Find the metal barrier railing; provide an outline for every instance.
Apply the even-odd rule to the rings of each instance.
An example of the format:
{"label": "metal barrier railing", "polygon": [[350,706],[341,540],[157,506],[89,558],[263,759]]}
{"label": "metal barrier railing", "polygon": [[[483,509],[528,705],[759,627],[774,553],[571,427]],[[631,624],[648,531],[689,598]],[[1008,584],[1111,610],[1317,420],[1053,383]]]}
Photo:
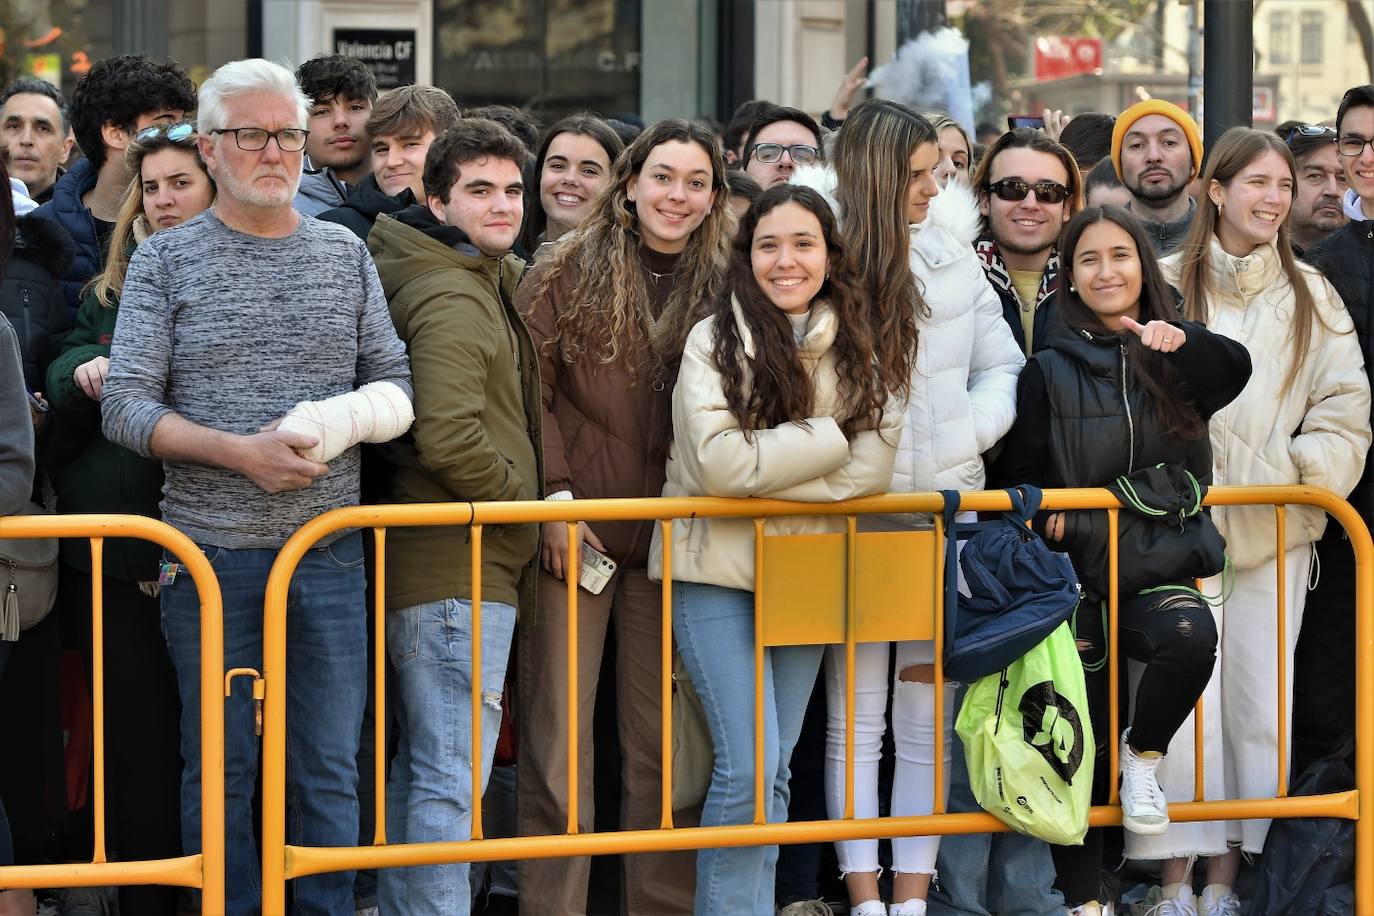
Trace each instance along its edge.
{"label": "metal barrier railing", "polygon": [[[935,639],[935,710],[943,708],[941,583],[943,548],[938,517],[934,537],[878,546],[861,562],[856,519],[868,514],[939,513],[944,506],[938,493],[885,495],[832,504],[703,498],[442,504],[356,507],[331,511],[305,525],[284,545],[269,577],[266,595],[263,676],[266,682],[263,742],[263,913],[284,914],[286,880],[330,871],[514,859],[667,851],[699,848],[1005,831],[1006,827],[989,813],[945,813],[942,792],[932,815],[859,819],[853,818],[854,644],[863,640],[914,638],[910,631],[881,636],[894,620],[862,620],[855,614],[866,570],[900,575],[901,550],[932,564],[929,638]],[[387,846],[385,835],[385,771],[379,763],[376,775],[376,832],[371,847],[321,848],[287,845],[285,827],[286,597],[295,565],[321,537],[346,528],[373,528],[376,540],[376,703],[384,709],[386,528],[413,526],[469,526],[472,560],[472,722],[481,722],[481,534],[486,525],[560,522],[568,524],[568,653],[577,653],[577,521],[646,520],[659,522],[664,542],[661,672],[663,777],[660,828],[583,834],[578,829],[578,757],[574,739],[568,740],[568,831],[563,835],[484,839],[481,830],[481,729],[473,728],[471,840]],[[671,519],[735,518],[756,520],[755,759],[762,760],[762,647],[789,644],[786,639],[844,644],[847,656],[846,790],[843,820],[765,824],[763,766],[756,766],[754,824],[679,828],[673,826],[671,767]],[[1286,656],[1283,562],[1278,562],[1278,789],[1271,799],[1206,800],[1204,794],[1200,702],[1195,725],[1195,801],[1169,805],[1173,822],[1332,816],[1356,821],[1356,898],[1359,913],[1374,913],[1374,652],[1374,541],[1355,509],[1327,489],[1304,487],[1217,487],[1208,491],[1208,506],[1274,505],[1280,555],[1284,554],[1285,505],[1320,506],[1346,529],[1356,556],[1357,664],[1356,688],[1357,742],[1356,790],[1317,796],[1287,797]],[[767,611],[764,520],[784,516],[837,516],[837,534],[815,536],[803,549],[841,562],[834,620],[772,626]],[[1108,611],[1111,736],[1119,734],[1118,701],[1117,499],[1104,489],[1045,490],[1043,508],[1049,510],[1106,509],[1109,517],[1111,594]],[[1011,509],[1005,492],[964,493],[960,510],[996,512]],[[577,665],[568,664],[568,736],[578,735]],[[1109,804],[1091,809],[1092,826],[1121,823],[1114,779]],[[935,729],[935,785],[942,785],[943,730]],[[376,747],[385,748],[384,715],[376,715]],[[1112,773],[1119,767],[1117,741],[1109,741]]]}
{"label": "metal barrier railing", "polygon": [[[91,545],[92,637],[92,703],[94,848],[91,862],[0,867],[0,889],[159,884],[201,889],[203,913],[224,913],[225,851],[224,806],[224,706],[222,612],[220,585],[206,556],[187,536],[161,521],[140,516],[108,515],[0,516],[0,539],[88,537]],[[201,641],[200,675],[201,691],[202,851],[197,854],[157,860],[109,862],[106,849],[105,800],[103,545],[106,538],[140,539],[158,544],[174,555],[195,583],[200,601]]]}

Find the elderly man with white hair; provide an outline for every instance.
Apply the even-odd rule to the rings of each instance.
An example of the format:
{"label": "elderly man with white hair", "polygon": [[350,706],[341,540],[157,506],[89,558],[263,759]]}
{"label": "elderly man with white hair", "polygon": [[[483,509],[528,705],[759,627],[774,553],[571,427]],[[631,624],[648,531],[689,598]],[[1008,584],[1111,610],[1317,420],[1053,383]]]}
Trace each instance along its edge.
{"label": "elderly man with white hair", "polygon": [[[140,244],[129,265],[102,397],[104,431],[110,439],[165,463],[162,517],[200,545],[213,565],[223,593],[225,666],[262,668],[263,590],[278,549],[298,527],[326,510],[358,503],[360,435],[382,442],[406,431],[413,393],[406,353],[392,326],[375,268],[363,243],[341,226],[301,217],[292,207],[302,171],[307,105],[290,71],[262,59],[224,64],[200,87],[199,149],[219,188],[213,208]],[[362,535],[354,532],[327,538],[301,561],[291,586],[288,625],[288,782],[290,842],[310,846],[354,846],[358,833],[356,754],[365,698],[366,656]],[[161,574],[162,615],[182,701],[182,838],[189,854],[200,845],[199,599],[190,577],[168,561]],[[226,706],[227,909],[232,915],[256,912],[260,894],[251,805],[257,766],[253,701],[241,681]],[[296,881],[295,913],[352,914],[352,873],[341,872]]]}

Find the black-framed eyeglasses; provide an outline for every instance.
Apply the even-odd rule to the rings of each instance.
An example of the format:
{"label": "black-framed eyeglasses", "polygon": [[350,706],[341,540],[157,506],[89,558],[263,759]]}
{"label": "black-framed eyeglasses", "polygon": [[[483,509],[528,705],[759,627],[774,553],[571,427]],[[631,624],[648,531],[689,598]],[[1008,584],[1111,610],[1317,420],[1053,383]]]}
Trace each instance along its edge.
{"label": "black-framed eyeglasses", "polygon": [[986,186],[986,190],[1004,201],[1013,202],[1023,201],[1033,190],[1038,202],[1051,204],[1060,203],[1068,199],[1071,193],[1069,189],[1063,185],[1052,181],[1041,181],[1032,183],[1016,178],[1005,178]]}
{"label": "black-framed eyeglasses", "polygon": [[195,125],[188,122],[166,124],[157,124],[149,126],[137,132],[134,139],[142,144],[151,141],[160,137],[164,137],[170,141],[178,143],[194,138],[196,131]]}
{"label": "black-framed eyeglasses", "polygon": [[1355,158],[1360,156],[1366,146],[1374,147],[1374,138],[1365,138],[1354,135],[1340,136],[1336,141],[1338,154],[1347,158]]}
{"label": "black-framed eyeglasses", "polygon": [[760,143],[753,146],[750,152],[750,157],[764,163],[774,163],[780,160],[784,152],[788,153],[792,161],[799,165],[806,165],[814,163],[819,157],[819,151],[817,147],[802,144],[786,145],[775,143]]}
{"label": "black-framed eyeglasses", "polygon": [[244,151],[261,151],[265,148],[269,140],[274,138],[280,150],[284,152],[298,152],[304,149],[309,130],[297,128],[287,128],[274,131],[252,127],[215,129],[209,132],[215,134],[233,134],[238,148]]}
{"label": "black-framed eyeglasses", "polygon": [[1285,142],[1290,145],[1297,139],[1318,140],[1325,139],[1334,141],[1337,136],[1335,129],[1327,126],[1302,124],[1295,126],[1287,132]]}

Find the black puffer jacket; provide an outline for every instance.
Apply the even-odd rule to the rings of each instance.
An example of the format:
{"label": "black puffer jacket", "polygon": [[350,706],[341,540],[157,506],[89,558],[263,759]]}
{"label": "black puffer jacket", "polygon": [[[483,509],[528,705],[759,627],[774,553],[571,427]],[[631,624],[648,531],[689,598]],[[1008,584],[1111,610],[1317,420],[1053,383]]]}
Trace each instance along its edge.
{"label": "black puffer jacket", "polygon": [[15,245],[0,280],[0,308],[18,333],[25,381],[31,391],[43,391],[46,368],[59,352],[61,343],[71,327],[70,315],[60,284],[72,261],[73,243],[67,232],[55,222],[31,215],[17,219]]}
{"label": "black puffer jacket", "polygon": [[[1140,351],[1124,336],[1073,328],[1057,317],[1049,324],[1044,347],[1028,361],[1018,381],[1017,419],[990,474],[990,486],[1005,487],[1027,482],[1044,487],[1096,487],[1111,483],[1119,476],[1160,463],[1182,465],[1204,484],[1211,479],[1212,455],[1208,436],[1189,440],[1164,435],[1143,385],[1136,380],[1130,366]],[[1204,421],[1240,394],[1251,374],[1251,360],[1244,346],[1192,322],[1175,321],[1188,337],[1183,347],[1168,357]],[[1106,513],[1101,511],[1067,512],[1062,546],[1072,554],[1108,538]],[[1123,533],[1122,553],[1130,550]]]}
{"label": "black puffer jacket", "polygon": [[365,242],[374,225],[378,215],[397,213],[418,202],[408,187],[395,196],[385,194],[378,185],[374,176],[369,174],[352,189],[344,203],[340,206],[320,213],[317,218],[325,221],[334,222],[345,226]]}
{"label": "black puffer jacket", "polygon": [[[1360,220],[1351,222],[1306,252],[1305,260],[1322,271],[1336,289],[1353,321],[1366,370],[1374,383],[1374,344],[1371,340],[1371,310],[1374,306],[1374,221]],[[1367,523],[1374,523],[1374,468],[1366,461],[1364,473],[1347,499],[1361,514]],[[1374,407],[1371,407],[1371,421],[1374,421]]]}

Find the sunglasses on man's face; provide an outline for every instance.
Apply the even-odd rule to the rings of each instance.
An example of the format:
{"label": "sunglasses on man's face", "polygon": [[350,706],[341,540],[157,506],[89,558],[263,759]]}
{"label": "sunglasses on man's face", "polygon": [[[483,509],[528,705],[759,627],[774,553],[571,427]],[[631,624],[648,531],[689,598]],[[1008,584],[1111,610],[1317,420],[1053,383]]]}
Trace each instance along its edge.
{"label": "sunglasses on man's face", "polygon": [[1041,181],[1032,183],[1016,178],[1006,178],[985,186],[988,192],[996,195],[999,199],[1010,202],[1018,202],[1023,200],[1033,191],[1038,202],[1049,204],[1061,203],[1069,198],[1071,192],[1064,185],[1050,181]]}
{"label": "sunglasses on man's face", "polygon": [[763,163],[774,163],[780,160],[784,152],[788,153],[792,161],[798,165],[806,165],[815,162],[819,155],[819,151],[816,147],[802,144],[786,145],[774,143],[759,143],[752,148],[752,158]]}

